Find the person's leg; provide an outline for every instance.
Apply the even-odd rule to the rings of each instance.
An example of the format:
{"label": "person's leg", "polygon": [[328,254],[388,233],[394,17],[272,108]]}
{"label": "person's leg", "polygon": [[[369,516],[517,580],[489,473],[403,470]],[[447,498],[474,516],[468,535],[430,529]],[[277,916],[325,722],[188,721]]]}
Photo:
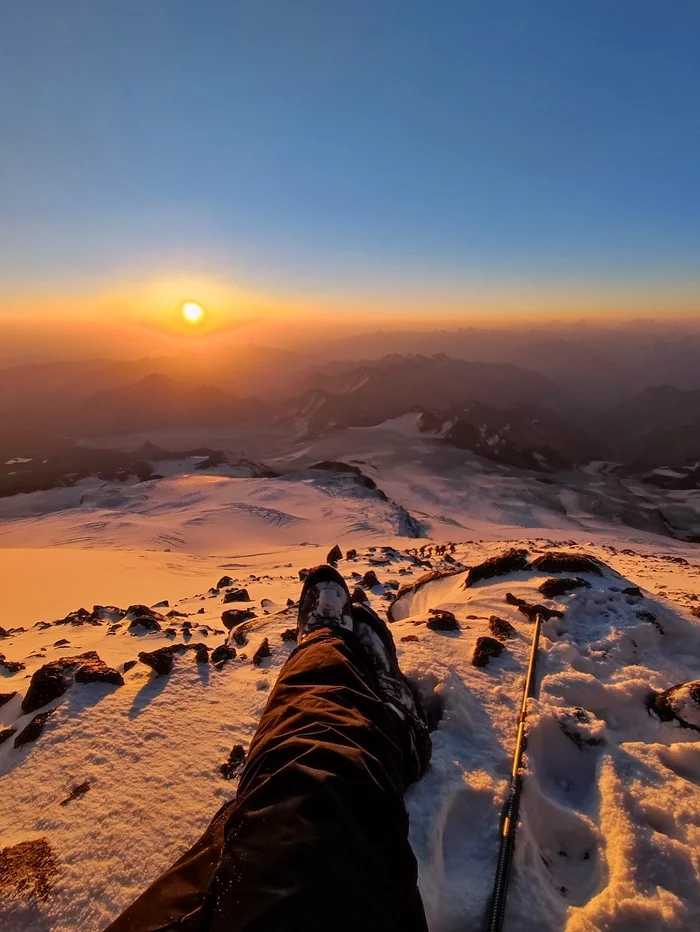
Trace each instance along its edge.
{"label": "person's leg", "polygon": [[[372,611],[354,609],[352,624],[334,623],[321,604],[321,613],[299,614],[302,643],[285,662],[254,737],[235,800],[219,814],[198,844],[110,927],[109,932],[152,932],[165,928],[198,929],[208,932],[248,932],[352,930],[422,932],[427,928],[416,880],[416,863],[407,839],[408,823],[402,791],[426,767],[430,744],[411,698],[397,680],[393,643],[383,624]],[[218,864],[212,856],[218,844],[221,855]],[[178,924],[174,921],[188,912],[191,916]]]}

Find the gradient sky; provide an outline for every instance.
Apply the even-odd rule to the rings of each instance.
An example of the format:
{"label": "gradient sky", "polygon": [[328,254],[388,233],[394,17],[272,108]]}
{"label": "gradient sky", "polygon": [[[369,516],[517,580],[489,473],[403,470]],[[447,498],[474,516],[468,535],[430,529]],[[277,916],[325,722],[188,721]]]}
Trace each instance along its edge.
{"label": "gradient sky", "polygon": [[509,296],[567,295],[653,294],[656,301],[700,295],[700,9],[695,0],[231,0],[3,0],[0,23],[0,299],[16,311],[18,301],[124,292],[152,282],[183,281],[183,298],[190,282],[211,281],[277,300],[403,301],[408,295],[447,305],[491,292],[507,304]]}

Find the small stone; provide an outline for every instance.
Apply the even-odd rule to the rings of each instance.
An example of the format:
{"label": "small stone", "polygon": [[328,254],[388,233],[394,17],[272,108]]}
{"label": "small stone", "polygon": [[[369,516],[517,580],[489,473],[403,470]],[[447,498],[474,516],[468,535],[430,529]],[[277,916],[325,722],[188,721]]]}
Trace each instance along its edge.
{"label": "small stone", "polygon": [[351,597],[351,601],[353,604],[366,603],[369,601],[366,594],[364,590],[358,587],[353,590]]}
{"label": "small stone", "polygon": [[17,691],[6,693],[0,693],[0,707],[4,706],[4,705],[10,701],[17,695]]}
{"label": "small stone", "polygon": [[414,634],[409,634],[401,637],[400,640],[402,642],[419,642],[419,637]]}
{"label": "small stone", "polygon": [[509,592],[507,592],[505,598],[506,603],[515,606],[520,606],[529,604],[525,600],[518,597]]}
{"label": "small stone", "polygon": [[271,652],[268,639],[265,637],[253,655],[252,661],[255,666],[260,666],[263,660],[271,656]]}
{"label": "small stone", "polygon": [[127,660],[123,665],[123,672],[125,673],[132,669],[137,664],[137,660]]}
{"label": "small stone", "polygon": [[47,711],[37,714],[17,736],[14,741],[14,747],[17,748],[38,739],[43,730],[45,724],[48,719],[56,709],[49,709]]}
{"label": "small stone", "polygon": [[297,643],[297,628],[289,628],[281,633],[281,638],[283,642],[290,642]]}
{"label": "small stone", "polygon": [[171,618],[176,618],[178,617],[182,618],[186,618],[189,614],[175,609],[172,609],[168,612],[166,617]]}
{"label": "small stone", "polygon": [[241,744],[234,745],[229,755],[228,761],[221,765],[219,769],[225,780],[230,780],[241,770],[245,760],[245,751]]}
{"label": "small stone", "polygon": [[61,801],[60,805],[65,806],[72,801],[85,795],[89,791],[91,787],[90,783],[86,781],[82,783],[74,785],[69,794],[65,799]]}
{"label": "small stone", "polygon": [[163,600],[161,601],[156,603],[155,602],[153,607],[156,608],[169,608],[169,601],[167,600]]}
{"label": "small stone", "polygon": [[203,644],[197,644],[195,645],[190,645],[195,652],[195,659],[197,663],[209,663],[209,650],[207,646]]}
{"label": "small stone", "polygon": [[346,560],[355,560],[357,556],[357,550],[353,548],[354,549],[349,549],[346,554]]}
{"label": "small stone", "polygon": [[564,618],[564,613],[560,611],[548,608],[540,604],[532,604],[524,603],[518,606],[520,612],[528,618],[528,620],[534,623],[539,613],[545,621],[555,617],[560,618]]}
{"label": "small stone", "polygon": [[171,646],[163,647],[150,652],[143,651],[139,653],[138,660],[151,668],[158,676],[167,675],[172,671],[174,655],[187,649],[185,645],[173,645]]}
{"label": "small stone", "polygon": [[326,562],[330,564],[338,563],[337,562],[342,559],[343,555],[341,548],[336,544],[328,553],[326,557]]}
{"label": "small stone", "polygon": [[197,614],[204,614],[205,612],[205,611],[204,607],[198,609]]}
{"label": "small stone", "polygon": [[142,615],[134,618],[129,625],[128,630],[136,634],[142,633],[138,631],[139,627],[143,631],[161,631],[161,625],[157,619],[148,615]]}
{"label": "small stone", "polygon": [[472,658],[472,665],[479,667],[483,667],[487,665],[492,657],[499,657],[503,650],[503,646],[501,642],[490,637],[478,637]]}
{"label": "small stone", "polygon": [[363,585],[367,588],[372,588],[381,584],[380,583],[374,570],[370,570],[366,572],[362,578]]}
{"label": "small stone", "polygon": [[63,638],[56,641],[53,646],[56,647],[61,647],[68,646],[71,642],[67,639]]}
{"label": "small stone", "polygon": [[25,669],[25,665],[23,662],[7,660],[4,654],[0,654],[0,666],[7,670],[10,673],[15,673]]}
{"label": "small stone", "polygon": [[643,594],[640,588],[633,586],[622,589],[622,593],[631,597],[644,598]]}
{"label": "small stone", "polygon": [[233,585],[234,583],[233,578],[227,575],[223,575],[219,580],[216,585],[216,589],[222,589]]}
{"label": "small stone", "polygon": [[545,580],[538,588],[541,593],[547,598],[552,599],[579,588],[590,588],[590,583],[579,577],[571,578],[553,578]]}

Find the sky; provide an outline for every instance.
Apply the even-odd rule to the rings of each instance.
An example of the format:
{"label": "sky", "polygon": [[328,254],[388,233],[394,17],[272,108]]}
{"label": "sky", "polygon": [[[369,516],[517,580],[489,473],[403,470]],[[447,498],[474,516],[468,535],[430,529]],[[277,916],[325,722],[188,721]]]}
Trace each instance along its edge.
{"label": "sky", "polygon": [[222,314],[316,313],[441,315],[700,314],[700,3],[685,0],[316,0],[3,0],[0,30],[0,315],[146,312],[194,298]]}

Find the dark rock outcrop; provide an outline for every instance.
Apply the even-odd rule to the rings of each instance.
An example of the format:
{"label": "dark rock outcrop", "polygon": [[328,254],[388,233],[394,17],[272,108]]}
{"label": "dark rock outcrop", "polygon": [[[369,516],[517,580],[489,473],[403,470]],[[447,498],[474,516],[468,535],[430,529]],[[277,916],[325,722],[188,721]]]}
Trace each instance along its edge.
{"label": "dark rock outcrop", "polygon": [[369,570],[362,576],[362,583],[365,587],[370,588],[380,585],[379,580],[374,570]]}
{"label": "dark rock outcrop", "polygon": [[17,728],[10,727],[8,728],[0,729],[0,746],[17,732]]}
{"label": "dark rock outcrop", "polygon": [[419,637],[414,634],[409,634],[401,637],[400,640],[402,642],[419,642]]}
{"label": "dark rock outcrop", "polygon": [[346,556],[346,560],[355,560],[357,556],[357,550],[353,548],[352,548],[347,551]]}
{"label": "dark rock outcrop", "polygon": [[188,649],[186,645],[179,644],[162,647],[150,652],[143,651],[139,653],[138,660],[151,668],[159,676],[170,674],[173,667],[173,660],[175,655]]}
{"label": "dark rock outcrop", "polygon": [[579,588],[590,588],[590,583],[579,577],[568,578],[551,578],[544,581],[538,588],[541,594],[547,598],[552,599]]}
{"label": "dark rock outcrop", "polygon": [[492,615],[489,620],[489,630],[494,637],[500,641],[504,641],[513,636],[516,632],[516,630],[512,624],[506,620],[494,615]]}
{"label": "dark rock outcrop", "polygon": [[357,604],[369,601],[366,594],[364,590],[358,587],[353,590],[351,597],[351,603]]}
{"label": "dark rock outcrop", "polygon": [[216,589],[222,589],[233,585],[234,583],[233,578],[227,575],[223,575],[219,580],[216,585]]}
{"label": "dark rock outcrop", "polygon": [[0,693],[0,707],[4,706],[7,703],[11,700],[17,695],[17,691],[6,693]]}
{"label": "dark rock outcrop", "polygon": [[129,625],[128,630],[136,634],[140,633],[138,629],[142,631],[161,631],[161,624],[156,618],[149,615],[139,615],[132,619]]}
{"label": "dark rock outcrop", "polygon": [[15,673],[25,669],[25,663],[18,661],[11,661],[6,658],[4,654],[0,653],[0,667],[2,667],[10,673]]}
{"label": "dark rock outcrop", "polygon": [[537,557],[530,566],[536,571],[548,573],[588,573],[596,575],[602,575],[602,565],[594,558],[588,555],[555,551],[551,551]]}
{"label": "dark rock outcrop", "polygon": [[283,642],[297,643],[297,628],[289,628],[281,633],[281,638]]}
{"label": "dark rock outcrop", "polygon": [[480,581],[528,569],[528,551],[524,549],[512,548],[503,553],[488,559],[482,563],[469,568],[464,584],[464,588],[468,588]]}
{"label": "dark rock outcrop", "polygon": [[499,657],[503,650],[503,644],[499,641],[487,636],[478,637],[472,658],[472,665],[479,667],[483,667],[487,665],[492,657]]}
{"label": "dark rock outcrop", "polygon": [[22,702],[22,713],[27,714],[33,712],[64,694],[73,682],[82,683],[106,683],[118,686],[124,685],[123,677],[117,670],[108,666],[95,651],[89,651],[82,654],[63,658],[44,665],[33,673],[28,690]]}

